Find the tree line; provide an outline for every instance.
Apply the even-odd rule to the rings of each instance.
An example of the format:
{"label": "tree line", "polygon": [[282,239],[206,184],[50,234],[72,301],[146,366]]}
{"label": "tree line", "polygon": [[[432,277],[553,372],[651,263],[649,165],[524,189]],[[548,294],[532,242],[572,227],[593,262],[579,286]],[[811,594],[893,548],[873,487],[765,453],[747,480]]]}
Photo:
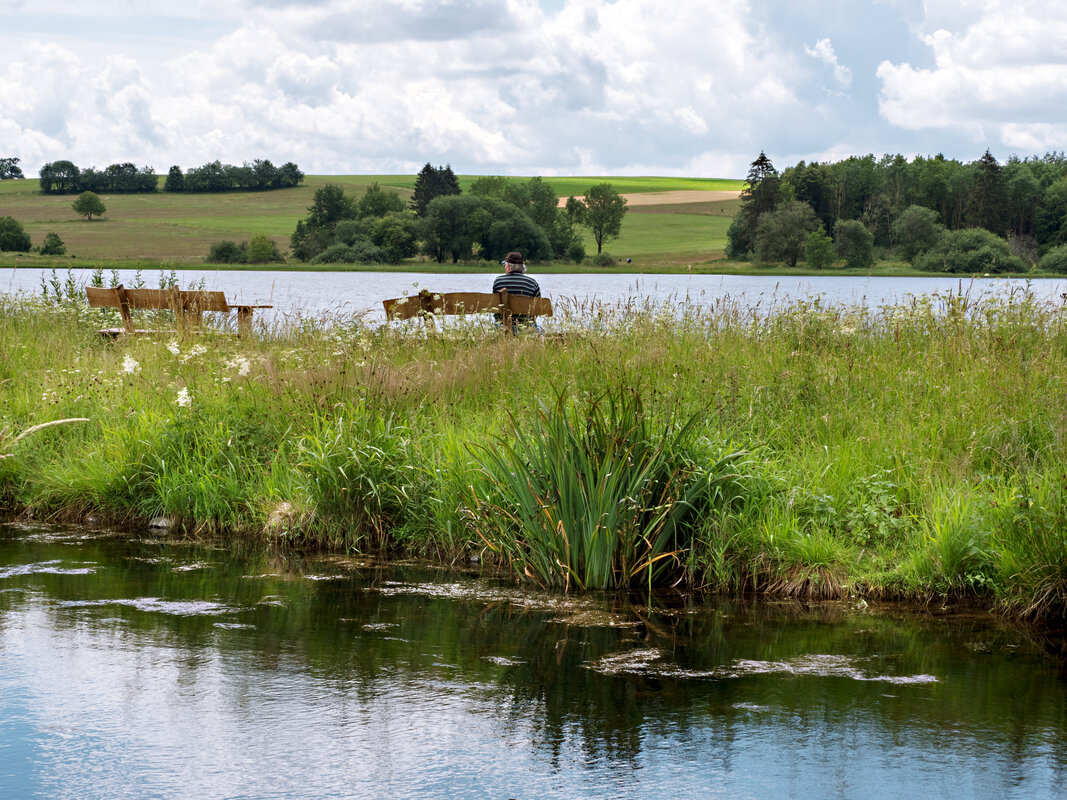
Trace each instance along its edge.
{"label": "tree line", "polygon": [[1067,156],[1060,152],[1024,159],[1013,156],[1003,165],[988,151],[970,164],[938,156],[906,159],[901,155],[856,156],[832,163],[799,163],[779,173],[764,152],[751,164],[739,212],[728,231],[727,255],[736,259],[796,263],[811,245],[813,254],[826,253],[826,239],[850,266],[870,265],[875,248],[883,248],[927,271],[992,272],[1025,271],[1037,264],[1043,268],[1061,260],[1058,248],[1067,245]]}
{"label": "tree line", "polygon": [[435,167],[427,163],[416,177],[413,196],[407,204],[398,194],[374,184],[358,202],[346,194],[341,186],[329,185],[317,189],[307,217],[299,222],[290,240],[292,256],[313,263],[364,263],[395,262],[421,253],[441,262],[479,259],[497,261],[516,249],[532,260],[566,259],[580,263],[586,256],[578,228],[585,225],[592,231],[600,252],[603,241],[618,235],[627,202],[607,183],[591,188],[584,199],[570,198],[564,208],[559,208],[559,199],[549,183],[538,176],[527,181],[489,175],[476,180],[464,195],[450,166]]}
{"label": "tree line", "polygon": [[[163,191],[182,192],[260,191],[298,186],[304,180],[304,174],[293,161],[276,168],[269,160],[257,159],[238,166],[215,161],[183,172],[179,166],[171,167],[163,187]],[[134,193],[155,193],[158,189],[158,178],[151,166],[138,167],[130,162],[112,164],[101,170],[92,167],[80,168],[68,159],[45,164],[39,172],[41,193],[50,194],[79,194],[86,191],[111,194]],[[18,159],[1,159],[5,174],[19,171],[6,177],[23,177],[17,165]]]}

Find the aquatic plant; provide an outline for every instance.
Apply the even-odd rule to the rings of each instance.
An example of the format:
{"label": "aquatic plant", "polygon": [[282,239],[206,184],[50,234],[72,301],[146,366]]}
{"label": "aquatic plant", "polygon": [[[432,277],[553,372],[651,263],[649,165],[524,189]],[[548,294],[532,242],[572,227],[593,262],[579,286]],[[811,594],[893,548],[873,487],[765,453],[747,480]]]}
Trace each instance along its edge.
{"label": "aquatic plant", "polygon": [[739,478],[733,467],[743,454],[733,452],[708,465],[692,461],[696,416],[679,424],[669,421],[661,431],[655,431],[637,389],[623,389],[577,404],[560,393],[552,404],[541,402],[533,420],[511,420],[509,435],[478,449],[484,493],[472,492],[471,524],[490,549],[500,554],[515,572],[546,586],[583,589],[651,586],[679,576],[697,512],[715,504],[725,484]]}

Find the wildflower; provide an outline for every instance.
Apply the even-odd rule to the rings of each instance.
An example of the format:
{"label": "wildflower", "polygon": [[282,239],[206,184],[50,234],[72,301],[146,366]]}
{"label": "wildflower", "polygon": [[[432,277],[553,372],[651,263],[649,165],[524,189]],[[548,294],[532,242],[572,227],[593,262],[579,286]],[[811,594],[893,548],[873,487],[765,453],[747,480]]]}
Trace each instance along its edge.
{"label": "wildflower", "polygon": [[141,366],[133,357],[128,354],[124,356],[122,367],[122,371],[126,374],[135,374],[141,372]]}
{"label": "wildflower", "polygon": [[192,399],[187,388],[183,388],[179,390],[176,401],[177,405],[184,408],[192,406]]}
{"label": "wildflower", "polygon": [[227,368],[236,370],[239,376],[244,377],[249,374],[251,366],[250,360],[244,356],[238,355],[226,363]]}
{"label": "wildflower", "polygon": [[173,340],[166,345],[166,346],[169,351],[175,356],[180,355],[180,349],[176,340]]}

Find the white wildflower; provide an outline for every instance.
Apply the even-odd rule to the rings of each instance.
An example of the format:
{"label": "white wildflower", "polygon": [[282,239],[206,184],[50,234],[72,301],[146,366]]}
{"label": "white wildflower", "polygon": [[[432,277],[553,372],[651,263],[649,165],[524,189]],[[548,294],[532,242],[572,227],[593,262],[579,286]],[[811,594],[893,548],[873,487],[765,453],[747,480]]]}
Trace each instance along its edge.
{"label": "white wildflower", "polygon": [[207,352],[207,347],[201,344],[196,344],[189,353],[190,357],[195,357],[203,354]]}
{"label": "white wildflower", "polygon": [[192,406],[192,399],[187,388],[183,388],[179,390],[176,401],[177,405],[184,408]]}
{"label": "white wildflower", "polygon": [[236,370],[239,376],[244,377],[249,374],[251,367],[251,362],[246,356],[238,355],[226,362],[226,367],[230,369]]}
{"label": "white wildflower", "polygon": [[126,374],[138,374],[141,370],[141,365],[131,356],[128,354],[124,356],[122,367],[122,371]]}
{"label": "white wildflower", "polygon": [[173,340],[166,345],[166,346],[169,351],[175,356],[180,355],[180,349],[176,340]]}

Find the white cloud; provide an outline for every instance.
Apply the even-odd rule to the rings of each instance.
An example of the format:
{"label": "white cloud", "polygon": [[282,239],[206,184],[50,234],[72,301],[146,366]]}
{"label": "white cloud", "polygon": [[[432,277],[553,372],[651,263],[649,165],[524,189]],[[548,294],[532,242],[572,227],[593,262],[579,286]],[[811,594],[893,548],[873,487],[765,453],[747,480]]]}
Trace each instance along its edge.
{"label": "white cloud", "polygon": [[[114,57],[100,56],[105,42],[65,38],[63,47],[42,38],[0,54],[0,130],[30,175],[44,162],[65,157],[85,166],[129,160],[165,171],[172,163],[188,167],[216,159],[236,163],[258,157],[296,161],[305,171],[326,173],[413,171],[428,160],[471,172],[542,174],[576,172],[677,174],[733,162],[742,168],[775,137],[804,125],[817,131],[821,113],[804,99],[804,48],[783,46],[783,35],[753,26],[747,0],[675,0],[667,14],[659,0],[568,0],[557,13],[546,14],[536,0],[324,0],[320,2],[224,2],[206,5],[198,0],[180,12],[192,16],[210,6],[212,24],[233,20],[226,33],[190,44],[168,38],[165,58],[144,56],[152,42],[141,37],[127,49],[116,39]],[[127,8],[138,30],[155,30],[152,13],[177,14],[162,3],[131,4]],[[850,77],[826,39],[808,53],[833,69],[836,85],[846,86]],[[71,14],[74,4],[44,0],[43,10]]]}
{"label": "white cloud", "polygon": [[1042,148],[1063,148],[1067,143],[1067,8],[1062,2],[986,0],[954,3],[943,1],[927,3],[928,20],[920,36],[935,58],[932,68],[917,68],[908,63],[881,62],[876,73],[882,84],[879,102],[881,116],[892,124],[908,130],[937,129],[962,130],[976,140],[995,138],[1008,147],[1042,144]]}
{"label": "white cloud", "polygon": [[834,50],[830,39],[826,38],[818,40],[813,47],[805,47],[805,52],[810,56],[830,67],[833,72],[835,82],[840,89],[848,89],[852,82],[852,74],[850,70],[839,62]]}

